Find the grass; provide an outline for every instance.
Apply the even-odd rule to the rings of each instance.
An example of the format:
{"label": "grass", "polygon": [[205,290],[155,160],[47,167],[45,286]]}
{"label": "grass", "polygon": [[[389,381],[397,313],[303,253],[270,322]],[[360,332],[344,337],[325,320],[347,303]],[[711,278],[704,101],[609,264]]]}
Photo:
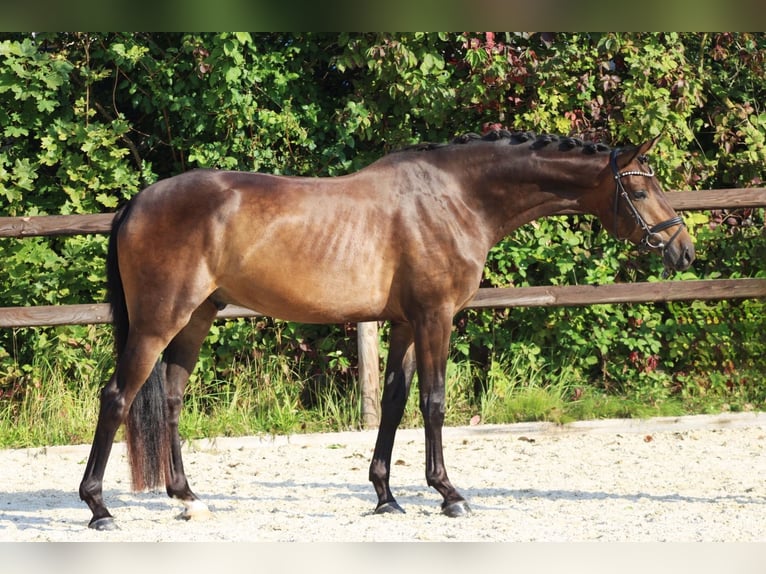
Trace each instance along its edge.
{"label": "grass", "polygon": [[18,400],[0,400],[0,447],[19,447],[85,443],[92,439],[98,408],[98,394],[85,389],[81,392],[73,392],[70,385],[71,378],[49,363],[43,363],[39,370],[41,377],[31,383]]}
{"label": "grass", "polygon": [[[746,389],[732,390],[720,385],[706,388],[689,384],[684,392],[671,391],[660,379],[643,381],[645,385],[609,393],[587,381],[574,359],[558,371],[549,368],[543,360],[530,361],[520,355],[512,359],[500,357],[484,373],[468,362],[450,362],[448,366],[445,424],[451,426],[476,422],[501,424],[528,421],[547,421],[562,423],[578,420],[624,417],[635,418],[745,410],[762,407],[763,401],[753,401]],[[319,385],[311,408],[302,405],[301,394],[307,382],[285,357],[271,356],[257,361],[253,359],[232,365],[226,372],[226,379],[204,382],[196,375],[190,381],[179,427],[183,438],[338,431],[361,428],[360,397],[356,389],[340,390],[329,384]],[[67,444],[90,443],[95,426],[100,385],[111,375],[111,361],[108,350],[101,350],[103,356],[86,362],[80,370],[54,362],[39,360],[29,368],[24,392],[0,399],[0,447],[7,448]],[[401,426],[405,428],[422,427],[415,381]],[[486,390],[477,397],[473,387],[478,376]]]}

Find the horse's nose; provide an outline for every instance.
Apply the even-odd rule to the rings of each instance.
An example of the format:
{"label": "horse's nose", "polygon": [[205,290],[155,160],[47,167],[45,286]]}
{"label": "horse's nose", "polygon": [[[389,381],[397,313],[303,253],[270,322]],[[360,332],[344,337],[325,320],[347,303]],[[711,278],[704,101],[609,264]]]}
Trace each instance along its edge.
{"label": "horse's nose", "polygon": [[677,263],[677,269],[682,270],[688,269],[691,265],[695,258],[695,250],[693,245],[694,244],[690,243],[682,247],[681,253]]}
{"label": "horse's nose", "polygon": [[663,257],[665,265],[667,271],[684,271],[690,267],[695,258],[695,251],[693,241],[689,236],[679,238],[676,242],[671,241],[666,247],[663,252]]}

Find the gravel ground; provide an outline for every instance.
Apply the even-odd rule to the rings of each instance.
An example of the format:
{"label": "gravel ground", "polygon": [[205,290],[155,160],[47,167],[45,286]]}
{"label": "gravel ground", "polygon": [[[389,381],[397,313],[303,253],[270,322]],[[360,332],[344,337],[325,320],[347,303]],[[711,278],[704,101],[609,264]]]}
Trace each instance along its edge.
{"label": "gravel ground", "polygon": [[158,492],[131,493],[124,444],[116,443],[107,469],[104,496],[121,529],[101,533],[86,528],[91,513],[76,494],[90,446],[83,445],[0,451],[0,541],[493,541],[516,542],[541,541],[671,541],[766,542],[766,413],[743,413],[711,416],[585,422],[559,426],[543,423],[445,428],[445,456],[451,480],[469,501],[474,513],[454,520],[440,514],[440,496],[425,485],[423,432],[420,428],[398,432],[391,486],[406,515],[372,515],[376,498],[366,476],[376,433],[371,431],[266,437],[251,437],[196,441],[185,445],[185,464],[192,488],[211,507],[213,517],[203,521],[178,521],[181,505]]}

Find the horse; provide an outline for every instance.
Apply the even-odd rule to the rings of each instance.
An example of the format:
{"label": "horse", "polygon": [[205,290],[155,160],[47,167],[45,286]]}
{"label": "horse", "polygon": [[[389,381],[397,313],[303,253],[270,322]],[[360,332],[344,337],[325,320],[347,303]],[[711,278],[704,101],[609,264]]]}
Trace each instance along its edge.
{"label": "horse", "polygon": [[646,157],[658,138],[616,148],[575,138],[500,130],[483,135],[465,134],[445,143],[420,143],[389,153],[356,172],[336,177],[304,177],[209,169],[194,170],[163,179],[143,189],[115,213],[107,251],[107,280],[117,358],[114,372],[101,391],[97,425],[78,495],[93,512],[88,526],[101,531],[119,527],[103,501],[102,486],[108,458],[118,428],[124,423],[134,490],[165,488],[168,496],[183,502],[182,518],[205,516],[210,510],[192,491],[184,471],[178,427],[184,390],[204,340],[219,310],[232,303],[287,321],[310,323],[389,321],[389,350],[382,383],[381,418],[368,475],[378,498],[374,513],[404,513],[390,489],[391,453],[415,371],[418,376],[420,410],[425,425],[425,481],[442,496],[441,511],[452,518],[473,512],[466,500],[450,482],[444,462],[442,435],[445,407],[445,374],[453,318],[477,293],[489,249],[521,225],[553,214],[589,214],[598,218],[609,233],[660,255],[668,272],[687,269],[695,258],[694,246],[683,220],[670,206]]}

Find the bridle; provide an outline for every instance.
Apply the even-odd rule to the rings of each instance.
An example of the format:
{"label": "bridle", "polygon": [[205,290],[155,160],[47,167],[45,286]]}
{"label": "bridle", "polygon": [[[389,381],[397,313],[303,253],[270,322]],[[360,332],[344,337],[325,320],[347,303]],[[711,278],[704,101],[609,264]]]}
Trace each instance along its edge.
{"label": "bridle", "polygon": [[[616,159],[620,149],[613,149],[610,155],[610,164],[616,184],[614,205],[615,233],[621,240],[617,231],[618,227],[618,217],[620,198],[624,199],[629,210],[644,233],[640,246],[644,248],[656,249],[663,253],[685,227],[684,219],[678,215],[653,226],[649,225],[634,205],[633,201],[622,183],[621,178],[627,176],[633,176],[654,177],[654,173],[650,166],[648,173],[639,170],[619,172]],[[666,243],[660,238],[659,233],[674,226],[680,226]]]}

